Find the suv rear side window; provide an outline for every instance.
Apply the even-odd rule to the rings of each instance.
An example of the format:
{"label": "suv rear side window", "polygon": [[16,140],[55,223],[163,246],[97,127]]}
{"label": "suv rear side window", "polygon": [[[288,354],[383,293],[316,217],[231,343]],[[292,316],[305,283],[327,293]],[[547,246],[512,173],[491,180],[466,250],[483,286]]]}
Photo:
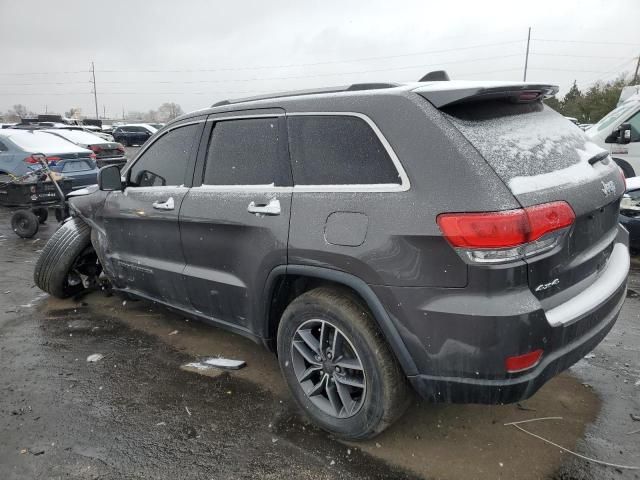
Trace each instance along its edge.
{"label": "suv rear side window", "polygon": [[153,186],[178,186],[184,184],[187,165],[194,146],[197,134],[201,127],[200,123],[174,129],[163,135],[149,147],[132,167],[130,171],[129,181],[132,186],[144,187]]}
{"label": "suv rear side window", "polygon": [[280,122],[278,118],[258,118],[252,119],[228,120],[217,122],[213,128],[210,141],[203,181],[205,185],[260,185],[291,186],[291,170],[286,154],[286,143],[285,136],[281,134]]}
{"label": "suv rear side window", "polygon": [[360,185],[401,184],[401,179],[387,151],[374,131],[363,119],[352,116],[330,115],[322,116],[288,116],[288,126],[291,158],[295,185]]}

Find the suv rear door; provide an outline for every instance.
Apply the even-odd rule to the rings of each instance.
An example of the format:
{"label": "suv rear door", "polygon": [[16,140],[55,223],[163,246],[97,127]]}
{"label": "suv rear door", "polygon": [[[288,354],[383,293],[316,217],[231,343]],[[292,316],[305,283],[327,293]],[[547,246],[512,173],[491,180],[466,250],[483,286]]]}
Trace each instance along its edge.
{"label": "suv rear door", "polygon": [[185,198],[180,215],[180,225],[186,264],[184,272],[186,288],[194,310],[241,332],[260,332],[264,324],[261,301],[267,277],[274,267],[287,264],[287,245],[291,204],[291,171],[287,150],[286,124],[281,109],[253,112],[237,112],[210,116],[202,139],[192,189]]}
{"label": "suv rear door", "polygon": [[198,144],[204,125],[204,118],[199,122],[191,119],[189,123],[175,126],[154,140],[136,159],[126,172],[127,186],[123,192],[110,192],[104,205],[104,222],[108,243],[107,254],[113,261],[119,283],[125,287],[154,300],[180,307],[189,307],[181,275],[185,264],[181,246],[178,215],[192,178]]}

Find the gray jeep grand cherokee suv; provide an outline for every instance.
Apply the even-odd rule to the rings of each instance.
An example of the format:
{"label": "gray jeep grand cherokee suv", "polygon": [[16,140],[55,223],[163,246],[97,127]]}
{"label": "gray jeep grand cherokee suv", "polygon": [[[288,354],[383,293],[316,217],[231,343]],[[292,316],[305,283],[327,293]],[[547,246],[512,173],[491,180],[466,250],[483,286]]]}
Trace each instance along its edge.
{"label": "gray jeep grand cherokee suv", "polygon": [[627,232],[616,221],[625,179],[607,153],[588,141],[580,129],[541,102],[558,88],[540,84],[456,82],[443,81],[408,84],[370,84],[225,102],[181,117],[158,131],[121,175],[115,166],[101,169],[98,186],[74,194],[70,201],[72,216],[47,243],[35,267],[35,283],[58,298],[72,295],[106,276],[115,290],[166,305],[185,314],[244,335],[276,351],[284,377],[298,405],[321,427],[343,438],[360,439],[376,435],[401,415],[413,391],[436,402],[511,403],[532,396],[545,382],[577,361],[600,342],[612,327],[624,301],[629,263]]}

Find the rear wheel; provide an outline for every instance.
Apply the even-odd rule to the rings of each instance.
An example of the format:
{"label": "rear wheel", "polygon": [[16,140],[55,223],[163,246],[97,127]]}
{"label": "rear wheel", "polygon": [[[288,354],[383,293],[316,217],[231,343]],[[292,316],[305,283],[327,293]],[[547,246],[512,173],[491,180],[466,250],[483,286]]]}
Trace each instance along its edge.
{"label": "rear wheel", "polygon": [[37,260],[34,271],[34,280],[36,285],[47,293],[59,298],[64,298],[78,293],[84,289],[86,284],[94,281],[100,273],[101,269],[90,241],[91,228],[79,218],[73,218],[62,225],[49,240]]}
{"label": "rear wheel", "polygon": [[19,210],[14,212],[11,219],[11,225],[14,232],[19,236],[23,238],[32,238],[37,232],[39,228],[39,219],[31,210]]}
{"label": "rear wheel", "polygon": [[325,287],[320,287],[305,293],[293,301],[284,312],[278,330],[278,352],[280,367],[295,400],[315,424],[337,436],[348,439],[367,439],[381,432],[403,413],[411,398],[405,376],[365,306],[347,290]]}

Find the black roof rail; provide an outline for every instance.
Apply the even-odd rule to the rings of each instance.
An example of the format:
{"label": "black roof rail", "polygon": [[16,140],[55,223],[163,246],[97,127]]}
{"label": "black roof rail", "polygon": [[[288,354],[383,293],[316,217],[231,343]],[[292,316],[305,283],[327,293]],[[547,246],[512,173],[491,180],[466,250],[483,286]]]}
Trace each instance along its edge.
{"label": "black roof rail", "polygon": [[287,97],[335,93],[351,91],[360,91],[393,88],[401,85],[397,83],[362,83],[360,84],[354,84],[346,86],[321,88],[302,90],[281,92],[256,96],[237,99],[228,99],[217,102],[211,106],[216,107],[253,101],[273,99]]}

